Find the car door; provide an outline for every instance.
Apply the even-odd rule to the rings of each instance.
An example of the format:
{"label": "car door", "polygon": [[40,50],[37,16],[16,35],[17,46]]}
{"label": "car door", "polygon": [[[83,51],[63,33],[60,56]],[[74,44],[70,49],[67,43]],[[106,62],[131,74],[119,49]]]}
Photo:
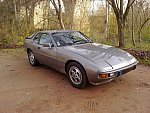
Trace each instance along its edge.
{"label": "car door", "polygon": [[54,46],[50,48],[51,47],[43,47],[43,44],[46,44],[51,43],[52,45],[52,40],[49,34],[47,33],[42,33],[40,37],[39,44],[37,48],[38,60],[39,58],[40,62],[54,68],[56,68],[56,47],[54,47]]}
{"label": "car door", "polygon": [[32,46],[32,50],[37,60],[39,61],[38,54],[39,41],[40,39],[41,33],[37,33],[33,39]]}

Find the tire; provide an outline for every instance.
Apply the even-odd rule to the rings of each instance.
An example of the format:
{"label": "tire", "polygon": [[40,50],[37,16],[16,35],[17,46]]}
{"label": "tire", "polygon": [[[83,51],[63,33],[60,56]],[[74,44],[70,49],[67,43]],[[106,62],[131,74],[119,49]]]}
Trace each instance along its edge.
{"label": "tire", "polygon": [[67,67],[67,74],[70,82],[73,87],[80,89],[85,88],[88,82],[87,76],[85,70],[84,69],[79,63],[75,62],[71,62]]}
{"label": "tire", "polygon": [[38,65],[38,62],[35,57],[33,52],[30,50],[28,52],[28,59],[30,64],[35,67]]}

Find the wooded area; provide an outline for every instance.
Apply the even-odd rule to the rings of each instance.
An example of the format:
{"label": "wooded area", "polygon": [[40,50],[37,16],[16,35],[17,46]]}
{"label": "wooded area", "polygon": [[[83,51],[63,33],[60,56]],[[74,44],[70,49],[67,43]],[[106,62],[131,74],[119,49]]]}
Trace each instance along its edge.
{"label": "wooded area", "polygon": [[24,39],[28,36],[40,30],[66,29],[78,30],[83,32],[95,41],[99,43],[104,43],[120,47],[138,47],[150,48],[150,6],[150,0],[0,0],[0,47],[4,48],[9,47],[16,47],[24,45]]}

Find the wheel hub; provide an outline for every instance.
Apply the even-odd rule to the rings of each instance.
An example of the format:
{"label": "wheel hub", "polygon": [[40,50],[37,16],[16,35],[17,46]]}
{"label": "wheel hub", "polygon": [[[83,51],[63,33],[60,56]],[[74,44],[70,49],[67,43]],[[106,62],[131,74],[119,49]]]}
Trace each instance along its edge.
{"label": "wheel hub", "polygon": [[69,76],[71,80],[73,83],[78,85],[79,84],[82,82],[82,75],[80,71],[76,66],[72,66],[69,71]]}
{"label": "wheel hub", "polygon": [[30,63],[33,64],[34,64],[34,54],[31,52],[30,51],[29,57]]}

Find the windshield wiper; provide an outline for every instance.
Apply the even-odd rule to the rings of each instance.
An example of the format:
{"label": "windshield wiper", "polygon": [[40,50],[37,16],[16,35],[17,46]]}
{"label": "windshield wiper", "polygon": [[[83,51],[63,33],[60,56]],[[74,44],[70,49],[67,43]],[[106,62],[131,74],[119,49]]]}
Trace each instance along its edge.
{"label": "windshield wiper", "polygon": [[75,43],[66,43],[66,45],[73,45]]}
{"label": "windshield wiper", "polygon": [[79,41],[75,41],[74,44],[80,44],[89,43],[93,43],[91,41],[87,40],[77,40]]}

